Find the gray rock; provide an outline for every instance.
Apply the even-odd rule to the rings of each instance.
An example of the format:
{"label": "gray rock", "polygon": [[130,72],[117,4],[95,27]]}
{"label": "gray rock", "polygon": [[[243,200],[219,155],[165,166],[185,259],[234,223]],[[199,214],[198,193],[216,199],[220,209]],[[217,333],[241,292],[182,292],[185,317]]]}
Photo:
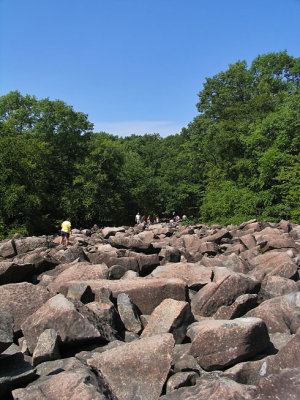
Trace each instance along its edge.
{"label": "gray rock", "polygon": [[164,335],[146,338],[125,344],[115,349],[109,350],[101,354],[97,354],[93,353],[93,358],[87,361],[88,365],[98,370],[105,381],[111,389],[113,395],[119,400],[128,400],[132,399],[147,400],[158,400],[170,369],[172,351],[174,346],[174,340],[171,334],[164,334]]}
{"label": "gray rock", "polygon": [[1,353],[7,349],[13,342],[13,324],[14,322],[12,314],[10,312],[2,311],[0,309],[0,353]]}
{"label": "gray rock", "polygon": [[265,324],[260,318],[239,318],[231,321],[225,320],[210,320],[199,322],[196,328],[195,335],[192,341],[190,352],[197,360],[201,367],[209,371],[219,369],[223,369],[242,361],[249,359],[262,352],[269,346],[270,342],[268,332]]}
{"label": "gray rock", "polygon": [[141,331],[142,327],[139,317],[138,312],[134,304],[132,303],[130,298],[128,294],[124,293],[120,293],[117,298],[117,304],[118,312],[123,323],[126,329],[127,330],[134,333],[138,334]]}
{"label": "gray rock", "polygon": [[48,361],[55,360],[60,358],[59,345],[59,340],[56,331],[53,329],[47,329],[42,332],[38,339],[38,341],[32,356],[33,364],[35,366],[43,362]]}

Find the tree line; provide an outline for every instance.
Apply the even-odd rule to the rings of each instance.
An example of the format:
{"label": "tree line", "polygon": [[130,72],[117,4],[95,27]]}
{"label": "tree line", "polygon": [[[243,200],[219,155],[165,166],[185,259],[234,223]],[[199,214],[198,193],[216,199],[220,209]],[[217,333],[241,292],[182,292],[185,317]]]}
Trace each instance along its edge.
{"label": "tree line", "polygon": [[227,70],[205,80],[203,88],[199,93],[198,114],[180,133],[163,138],[158,134],[133,135],[123,138],[103,132],[94,132],[86,114],[74,111],[73,107],[60,100],[38,99],[34,96],[14,91],[0,97],[0,237],[7,237],[17,232],[27,235],[52,233],[59,229],[61,220],[69,216],[74,227],[132,224],[137,210],[142,214],[169,218],[173,213],[187,216],[190,221],[206,223],[237,224],[252,218],[271,221],[287,219],[300,224],[300,58],[294,58],[285,51],[257,56],[249,67],[244,60],[230,65]]}

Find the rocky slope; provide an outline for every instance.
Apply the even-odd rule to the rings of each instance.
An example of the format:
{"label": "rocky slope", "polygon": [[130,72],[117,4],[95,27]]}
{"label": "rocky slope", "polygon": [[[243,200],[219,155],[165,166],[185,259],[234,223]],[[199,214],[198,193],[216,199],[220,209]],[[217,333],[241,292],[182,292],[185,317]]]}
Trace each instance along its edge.
{"label": "rocky slope", "polygon": [[190,226],[158,224],[147,227],[142,224],[132,227],[73,230],[69,246],[66,250],[57,236],[25,237],[18,235],[0,242],[0,386],[1,399],[37,400],[92,399],[128,400],[249,399],[300,399],[300,284],[299,277],[300,251],[300,226],[285,221],[275,224],[250,220],[238,226]]}

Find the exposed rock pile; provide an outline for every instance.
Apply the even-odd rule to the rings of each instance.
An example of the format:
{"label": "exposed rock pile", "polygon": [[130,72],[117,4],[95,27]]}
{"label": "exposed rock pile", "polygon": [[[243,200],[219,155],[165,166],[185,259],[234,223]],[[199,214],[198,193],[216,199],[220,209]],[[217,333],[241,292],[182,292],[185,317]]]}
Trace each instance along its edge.
{"label": "exposed rock pile", "polygon": [[25,237],[18,235],[0,243],[0,399],[36,400],[78,400],[89,399],[110,400],[253,399],[257,400],[300,399],[300,226],[283,221],[277,224],[252,220],[237,226],[190,226],[158,224],[147,227],[141,224],[134,227],[74,230],[67,250],[60,244],[57,236]]}

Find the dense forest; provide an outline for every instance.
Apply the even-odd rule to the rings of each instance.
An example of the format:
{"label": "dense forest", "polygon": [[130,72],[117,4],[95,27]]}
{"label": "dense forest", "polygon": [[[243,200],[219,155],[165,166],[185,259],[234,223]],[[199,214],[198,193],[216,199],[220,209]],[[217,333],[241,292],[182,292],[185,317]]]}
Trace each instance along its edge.
{"label": "dense forest", "polygon": [[69,216],[73,227],[132,224],[137,210],[142,214],[168,218],[174,213],[187,216],[189,221],[206,223],[237,224],[252,218],[271,221],[286,219],[300,224],[300,59],[289,56],[286,51],[257,56],[249,67],[245,61],[239,61],[204,82],[197,106],[198,114],[180,133],[163,138],[158,134],[133,135],[123,138],[103,132],[95,133],[87,115],[74,111],[73,107],[59,100],[39,99],[32,95],[23,95],[16,90],[0,97],[0,237],[7,237],[17,232],[27,235],[54,233],[58,230],[61,220]]}

